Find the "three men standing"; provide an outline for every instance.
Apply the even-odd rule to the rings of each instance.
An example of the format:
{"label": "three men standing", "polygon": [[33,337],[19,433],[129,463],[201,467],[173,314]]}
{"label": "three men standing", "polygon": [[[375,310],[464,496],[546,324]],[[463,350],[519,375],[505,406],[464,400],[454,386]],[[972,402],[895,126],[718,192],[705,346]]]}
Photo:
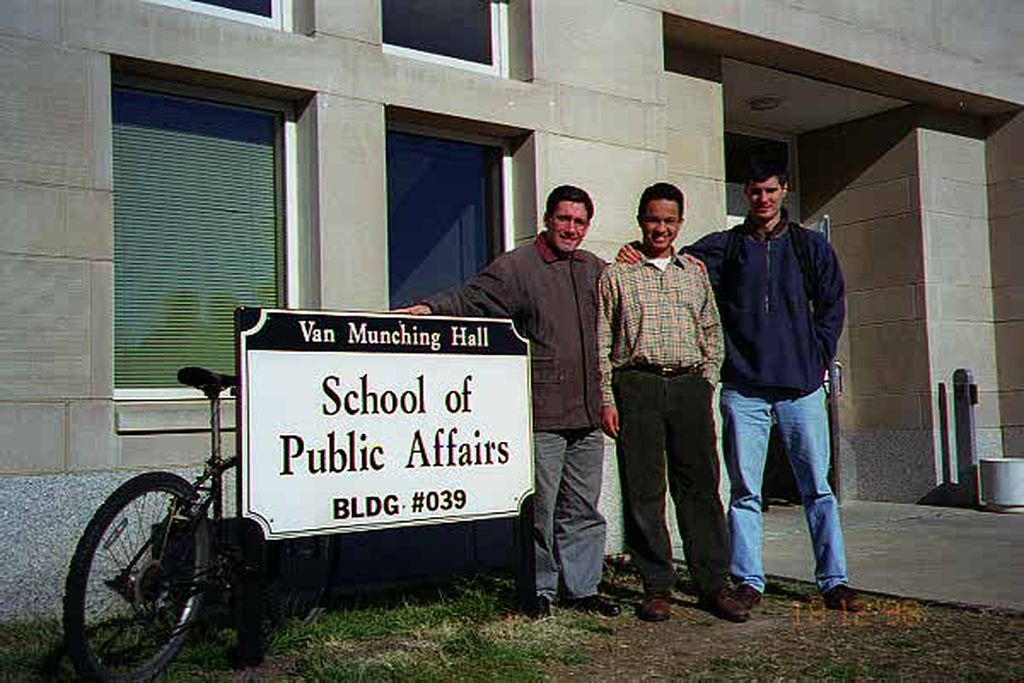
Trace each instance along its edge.
{"label": "three men standing", "polygon": [[533,609],[535,617],[546,615],[558,592],[560,577],[569,607],[616,617],[622,608],[598,594],[605,548],[606,523],[597,506],[602,487],[604,443],[600,427],[601,405],[597,355],[597,280],[606,262],[579,247],[587,232],[595,209],[590,196],[580,188],[562,184],[548,195],[544,217],[545,230],[531,243],[504,254],[460,288],[445,291],[403,311],[410,313],[512,318],[518,331],[531,341],[532,397],[535,471],[534,526],[537,601]]}
{"label": "three men standing", "polygon": [[[815,555],[817,583],[828,608],[856,611],[862,607],[857,592],[849,587],[838,505],[827,481],[830,453],[822,377],[834,354],[845,316],[843,279],[836,256],[824,238],[789,221],[783,206],[788,180],[782,169],[754,164],[745,188],[750,210],[742,226],[709,235],[684,250],[705,265],[676,254],[672,245],[683,221],[684,199],[678,188],[662,182],[645,189],[638,208],[642,254],[626,246],[602,276],[604,261],[578,247],[590,226],[594,205],[585,191],[572,186],[557,186],[547,198],[543,231],[534,242],[503,255],[465,285],[404,310],[410,313],[511,318],[533,345],[532,370],[535,466],[536,615],[546,614],[562,582],[569,606],[609,616],[620,614],[620,607],[598,595],[607,527],[598,509],[604,452],[601,429],[618,440],[628,542],[645,584],[640,618],[659,622],[671,616],[669,597],[676,578],[665,516],[666,467],[688,564],[705,607],[722,618],[740,622],[761,602],[765,581],[761,560],[761,487],[771,425],[776,420],[801,493]],[[720,404],[724,424],[723,447],[731,484],[728,533],[718,496],[719,475],[711,401],[723,354],[723,328],[725,345]],[[724,590],[729,572],[739,584],[734,593]],[[597,314],[600,276],[600,321]]]}
{"label": "three men standing", "polygon": [[666,470],[687,561],[705,608],[726,620],[741,622],[749,619],[749,610],[728,594],[728,541],[724,516],[718,494],[720,476],[711,403],[723,355],[722,329],[710,283],[701,265],[677,255],[672,245],[683,222],[684,200],[681,190],[665,182],[647,187],[640,199],[637,218],[642,234],[642,259],[636,264],[612,263],[600,278],[600,350],[603,430],[618,441],[619,463],[625,509],[626,541],[644,583],[645,596],[638,615],[646,621],[664,621],[671,617],[671,593],[676,580],[670,536],[665,521]]}

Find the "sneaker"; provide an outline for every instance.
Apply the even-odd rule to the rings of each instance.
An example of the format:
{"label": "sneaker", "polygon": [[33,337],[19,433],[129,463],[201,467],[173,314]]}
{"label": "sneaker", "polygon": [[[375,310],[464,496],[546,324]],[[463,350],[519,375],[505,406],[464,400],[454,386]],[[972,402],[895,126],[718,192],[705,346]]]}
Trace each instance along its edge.
{"label": "sneaker", "polygon": [[733,598],[739,602],[749,611],[762,604],[762,593],[748,583],[742,583],[733,590]]}
{"label": "sneaker", "polygon": [[825,605],[828,609],[839,610],[847,612],[861,612],[864,608],[864,604],[857,591],[845,584],[840,584],[830,589],[822,594]]}
{"label": "sneaker", "polygon": [[565,605],[571,609],[599,615],[606,617],[616,617],[620,615],[622,610],[620,605],[605,598],[599,595],[595,594],[589,596],[567,600]]}
{"label": "sneaker", "polygon": [[736,623],[746,622],[750,617],[749,609],[724,588],[720,588],[700,599],[700,605],[709,612],[725,620]]}

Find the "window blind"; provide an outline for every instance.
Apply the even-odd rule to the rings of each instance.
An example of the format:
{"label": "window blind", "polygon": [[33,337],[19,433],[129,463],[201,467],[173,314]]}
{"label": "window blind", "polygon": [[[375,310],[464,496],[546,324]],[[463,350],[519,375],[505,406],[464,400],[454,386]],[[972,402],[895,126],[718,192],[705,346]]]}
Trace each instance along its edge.
{"label": "window blind", "polygon": [[237,305],[276,306],[280,299],[280,238],[275,151],[276,116],[272,113],[126,90],[115,92],[113,142],[115,258],[114,367],[116,388],[147,388],[176,386],[176,371],[182,365],[199,365],[226,372],[234,371],[233,311]]}

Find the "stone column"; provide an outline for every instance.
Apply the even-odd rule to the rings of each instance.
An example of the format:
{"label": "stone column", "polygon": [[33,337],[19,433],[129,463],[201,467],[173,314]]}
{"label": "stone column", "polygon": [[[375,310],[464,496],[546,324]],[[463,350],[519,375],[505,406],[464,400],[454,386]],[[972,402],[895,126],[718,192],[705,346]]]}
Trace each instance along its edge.
{"label": "stone column", "polygon": [[984,147],[980,122],[913,106],[806,134],[799,139],[804,212],[810,221],[826,213],[832,217],[833,241],[846,275],[848,314],[846,330],[840,344],[839,357],[845,368],[846,392],[842,401],[842,465],[844,490],[853,498],[910,502],[920,500],[941,482],[943,446],[939,421],[938,383],[950,384],[955,367],[972,367],[982,389],[979,441],[983,453],[998,452],[999,407],[995,399],[997,388],[989,255],[986,241],[987,205],[985,194]]}
{"label": "stone column", "polygon": [[992,259],[992,275],[995,342],[998,364],[999,397],[1004,455],[1008,457],[1024,457],[1024,363],[1021,358],[1024,347],[1024,269],[1021,264],[1024,253],[1024,114],[1018,114],[994,131],[986,141],[986,161],[988,177],[989,223],[989,236]]}
{"label": "stone column", "polygon": [[[955,133],[920,128],[917,132],[925,274],[925,294],[932,393],[941,381],[951,389],[954,369],[963,367],[972,371],[980,392],[980,401],[976,409],[978,454],[982,457],[1002,457],[1002,447],[1000,430],[999,379],[997,373],[989,234],[984,140]],[[937,461],[937,473],[942,473],[942,463]],[[974,482],[961,482],[973,487]],[[934,414],[937,423],[937,403]]]}
{"label": "stone column", "polygon": [[14,11],[12,30],[26,30],[25,37],[0,37],[0,111],[6,123],[0,153],[0,255],[0,313],[5,329],[0,345],[0,471],[7,473],[44,473],[115,465],[118,453],[113,436],[112,376],[113,252],[109,61],[106,55],[60,46],[58,8],[38,7],[32,21],[17,22],[19,11]]}

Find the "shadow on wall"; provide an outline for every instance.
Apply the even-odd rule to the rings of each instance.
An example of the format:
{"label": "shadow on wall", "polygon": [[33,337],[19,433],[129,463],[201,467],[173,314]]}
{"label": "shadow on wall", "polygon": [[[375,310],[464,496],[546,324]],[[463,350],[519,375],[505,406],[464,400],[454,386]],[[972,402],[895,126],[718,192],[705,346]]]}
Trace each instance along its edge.
{"label": "shadow on wall", "polygon": [[983,140],[987,134],[985,121],[974,117],[935,109],[921,105],[910,105],[873,116],[806,133],[798,137],[798,147],[801,196],[801,215],[810,218],[916,128],[924,128]]}

